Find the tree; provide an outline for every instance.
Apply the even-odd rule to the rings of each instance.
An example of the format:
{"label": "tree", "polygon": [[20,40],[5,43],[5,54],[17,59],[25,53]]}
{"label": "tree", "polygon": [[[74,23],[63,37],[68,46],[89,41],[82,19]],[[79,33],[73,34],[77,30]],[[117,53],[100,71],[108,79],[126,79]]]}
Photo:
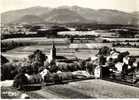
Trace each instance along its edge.
{"label": "tree", "polygon": [[33,52],[34,53],[28,56],[28,57],[31,62],[35,62],[40,63],[43,67],[44,63],[44,60],[45,62],[46,58],[45,54],[41,53],[43,52],[39,50],[37,50]]}
{"label": "tree", "polygon": [[1,65],[2,65],[6,63],[10,61],[5,57],[1,55]]}
{"label": "tree", "polygon": [[101,55],[106,56],[110,55],[110,53],[111,49],[109,47],[105,46],[101,48],[100,48],[98,53],[97,54],[97,55]]}
{"label": "tree", "polygon": [[14,78],[17,73],[16,68],[18,67],[12,63],[6,63],[2,65],[1,68],[1,80],[12,79]]}
{"label": "tree", "polygon": [[19,73],[15,76],[13,84],[13,87],[15,87],[20,90],[21,89],[23,89],[23,85],[28,83],[28,79],[27,78],[24,74],[25,73]]}
{"label": "tree", "polygon": [[36,74],[39,72],[39,68],[42,67],[41,63],[36,61],[35,61],[31,64],[32,70],[32,71],[35,75]]}

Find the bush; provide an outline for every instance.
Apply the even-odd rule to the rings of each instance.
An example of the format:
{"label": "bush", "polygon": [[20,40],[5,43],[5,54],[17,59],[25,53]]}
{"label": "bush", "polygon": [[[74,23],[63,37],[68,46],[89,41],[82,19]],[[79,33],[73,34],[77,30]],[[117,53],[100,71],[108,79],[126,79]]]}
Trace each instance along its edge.
{"label": "bush", "polygon": [[102,55],[106,56],[110,55],[110,53],[111,49],[109,47],[105,46],[101,48],[100,47],[98,54],[96,55]]}
{"label": "bush", "polygon": [[18,66],[16,66],[12,63],[5,63],[7,64],[3,64],[1,67],[1,80],[12,79],[14,78],[17,73],[17,69],[16,71],[17,67]]}
{"label": "bush", "polygon": [[2,65],[6,63],[10,61],[5,57],[1,55],[1,65]]}
{"label": "bush", "polygon": [[27,84],[28,83],[28,79],[26,77],[23,73],[18,73],[15,77],[14,79],[13,86],[19,89],[22,89],[24,84]]}

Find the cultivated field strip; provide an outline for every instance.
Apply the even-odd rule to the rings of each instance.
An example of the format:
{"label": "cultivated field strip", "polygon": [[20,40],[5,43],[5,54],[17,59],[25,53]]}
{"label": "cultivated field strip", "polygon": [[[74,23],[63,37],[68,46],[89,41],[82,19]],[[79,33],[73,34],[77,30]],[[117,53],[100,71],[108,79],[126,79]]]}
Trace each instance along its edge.
{"label": "cultivated field strip", "polygon": [[40,38],[36,37],[38,38],[15,38],[2,40],[2,42],[12,42],[10,41],[18,42],[29,43],[42,44],[47,44],[45,45],[49,44],[49,45],[53,43],[51,42],[55,42],[57,44],[67,44],[69,42],[68,39],[60,38],[55,38],[57,39],[51,38]]}
{"label": "cultivated field strip", "polygon": [[61,84],[46,86],[44,87],[40,90],[34,91],[30,93],[34,93],[49,99],[51,98],[52,99],[57,98],[70,99],[75,98],[73,99],[88,98],[138,98],[139,96],[139,88],[125,85],[117,83],[107,81],[105,80],[94,79],[90,80],[84,80],[80,81],[72,82],[65,84]]}
{"label": "cultivated field strip", "polygon": [[92,49],[98,49],[104,46],[112,47],[112,43],[81,43],[83,44],[79,43],[81,44],[71,44],[70,43],[69,48],[76,48],[83,49],[81,48]]}
{"label": "cultivated field strip", "polygon": [[132,41],[133,42],[137,42],[138,41],[139,43],[139,38],[102,38],[109,41],[114,41],[125,42],[129,41],[128,42]]}
{"label": "cultivated field strip", "polygon": [[[64,56],[73,55],[82,59],[85,59],[94,55],[97,54],[99,45],[95,44],[92,44],[89,49],[88,47],[89,43],[88,45],[84,44],[75,44],[77,45],[71,44],[70,46],[68,45],[56,45],[57,55],[62,55]],[[15,58],[15,57],[17,58],[26,57],[30,54],[37,49],[41,50],[47,55],[49,55],[51,47],[53,46],[49,45],[32,45],[34,46],[29,46],[19,47],[2,53],[4,56],[12,58],[12,57]],[[118,48],[120,47],[116,48],[116,50],[121,51],[119,52],[129,51],[131,57],[132,56],[136,56],[138,61],[139,59],[139,48]],[[92,49],[93,45],[95,46],[93,50],[93,47]],[[99,46],[103,46],[102,44]]]}
{"label": "cultivated field strip", "polygon": [[90,96],[95,97],[100,97],[98,98],[104,97],[108,97],[123,98],[123,97],[130,98],[134,98],[139,97],[139,88],[134,87],[125,85],[119,84],[116,83],[103,80],[98,80],[92,79],[94,80],[79,81],[81,82],[74,83],[70,83],[71,86],[75,88],[73,89],[77,89],[79,90],[83,93]]}

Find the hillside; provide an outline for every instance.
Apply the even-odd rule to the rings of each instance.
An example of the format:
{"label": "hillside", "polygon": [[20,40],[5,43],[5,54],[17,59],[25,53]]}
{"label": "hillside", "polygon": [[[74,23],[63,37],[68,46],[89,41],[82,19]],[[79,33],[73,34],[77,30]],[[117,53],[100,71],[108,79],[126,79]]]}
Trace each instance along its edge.
{"label": "hillside", "polygon": [[14,23],[30,23],[28,24],[33,23],[43,23],[44,21],[42,18],[36,15],[26,15],[20,18],[20,19],[13,22]]}
{"label": "hillside", "polygon": [[95,21],[99,24],[131,24],[133,20],[137,20],[136,16],[129,13],[124,12],[116,10],[105,9],[95,10],[88,8],[84,8],[76,6],[71,6],[73,7],[67,8],[69,9],[76,12],[85,18],[92,21]]}
{"label": "hillside", "polygon": [[18,19],[19,21],[23,19],[21,18],[24,18],[24,16],[29,15],[35,15],[36,16],[37,15],[38,16],[44,13],[46,13],[52,10],[51,9],[51,8],[37,6],[35,7],[34,7],[23,9],[11,11],[5,12],[1,14],[2,23],[6,23],[17,22]]}
{"label": "hillside", "polygon": [[[20,24],[22,21],[26,21],[26,16],[30,16],[29,19],[33,19],[36,15],[38,21],[34,20],[32,20],[31,23],[34,21],[34,23],[36,22],[40,22],[42,21],[47,22],[63,23],[74,22],[87,22],[85,23],[91,22],[101,24],[138,24],[138,12],[129,13],[116,10],[104,9],[96,10],[88,8],[86,8],[75,6],[63,6],[56,8],[52,8],[44,7],[36,6],[38,7],[33,7],[19,10],[9,11],[1,14],[2,22],[3,23],[19,22]],[[39,20],[41,19],[41,21]],[[32,18],[31,17],[32,15]]]}
{"label": "hillside", "polygon": [[42,15],[46,22],[50,22],[63,23],[69,23],[72,22],[70,23],[75,22],[84,22],[88,21],[77,13],[68,9],[55,9],[50,12],[50,13]]}

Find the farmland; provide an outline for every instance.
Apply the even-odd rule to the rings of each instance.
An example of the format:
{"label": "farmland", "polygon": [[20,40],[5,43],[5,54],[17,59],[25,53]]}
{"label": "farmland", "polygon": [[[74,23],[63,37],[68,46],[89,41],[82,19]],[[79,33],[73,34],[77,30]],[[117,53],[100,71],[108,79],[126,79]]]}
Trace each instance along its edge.
{"label": "farmland", "polygon": [[[36,39],[36,38],[31,39],[27,38],[28,39],[24,38],[26,39],[9,39],[5,40],[5,42],[15,40],[13,41],[26,42],[33,42],[36,44],[31,46],[26,46],[20,47],[10,50],[6,52],[3,52],[3,56],[4,55],[9,58],[11,59],[12,58],[16,59],[26,57],[30,54],[37,49],[39,49],[43,51],[46,55],[48,55],[52,46],[51,45],[53,40],[55,43],[57,51],[57,55],[70,56],[75,56],[80,58],[85,59],[96,54],[97,54],[99,48],[103,47],[104,46],[112,47],[112,43],[96,43],[98,42],[92,43],[70,43],[70,45],[67,39],[48,39],[44,38],[43,40],[43,38],[39,39],[40,38]],[[116,49],[117,50],[122,52],[127,51],[129,51],[130,55],[133,56],[137,56],[138,58],[139,54],[139,48],[129,48],[115,47]]]}
{"label": "farmland", "polygon": [[[25,92],[32,98],[43,98],[47,99],[58,98],[68,99],[77,98],[110,98],[138,98],[139,96],[139,90],[138,88],[124,85],[115,83],[102,80],[99,80],[94,79],[90,80],[87,80],[75,82],[71,82],[67,84],[65,84],[49,85],[44,87],[40,90],[30,91]],[[7,90],[12,91],[17,93],[17,96],[13,98],[19,98],[22,93],[22,91],[20,92],[16,90],[11,87],[2,87],[2,90]],[[2,97],[4,96],[3,94]],[[88,85],[89,84],[91,85]]]}
{"label": "farmland", "polygon": [[[41,45],[36,45],[34,46],[28,46],[16,48],[7,52],[3,53],[3,55],[5,55],[7,57],[12,58],[16,58],[14,59],[19,58],[26,57],[34,51],[34,50],[39,49],[43,51],[47,55],[50,53],[51,45],[48,45],[44,46],[46,45],[39,46]],[[87,58],[90,54],[90,52],[93,56],[94,55],[97,53],[97,50],[92,50],[94,51],[85,49],[81,49],[78,51],[74,51],[76,50],[68,47],[69,46],[65,46],[61,45],[63,46],[56,46],[57,50],[57,55],[70,56],[75,56],[85,58],[83,57]]]}
{"label": "farmland", "polygon": [[124,42],[122,41],[127,42],[127,41],[130,42],[138,42],[139,40],[139,38],[102,38],[110,41],[115,41]]}
{"label": "farmland", "polygon": [[10,41],[18,42],[22,42],[27,43],[25,42],[30,43],[34,44],[32,43],[40,45],[40,44],[44,45],[42,44],[46,45],[44,44],[48,45],[49,44],[50,46],[53,41],[58,44],[67,44],[68,43],[68,39],[64,38],[66,39],[60,38],[51,38],[51,39],[44,37],[41,38],[37,37],[36,38],[34,37],[32,38],[18,38],[6,39],[1,42],[12,42]]}

